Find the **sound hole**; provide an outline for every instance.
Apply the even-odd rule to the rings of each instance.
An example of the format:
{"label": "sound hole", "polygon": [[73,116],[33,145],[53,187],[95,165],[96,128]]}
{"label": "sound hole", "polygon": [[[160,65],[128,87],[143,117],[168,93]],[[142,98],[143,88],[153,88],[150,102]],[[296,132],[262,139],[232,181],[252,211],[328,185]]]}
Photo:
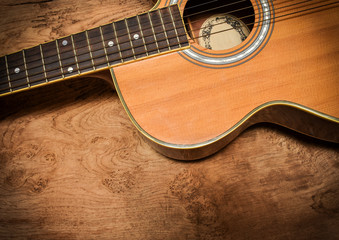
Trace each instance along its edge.
{"label": "sound hole", "polygon": [[252,30],[255,19],[253,6],[250,0],[233,0],[229,1],[221,0],[194,0],[196,1],[189,0],[185,6],[184,15],[184,20],[189,34],[192,39],[202,47],[213,50],[224,50],[232,48],[238,45],[245,40]]}

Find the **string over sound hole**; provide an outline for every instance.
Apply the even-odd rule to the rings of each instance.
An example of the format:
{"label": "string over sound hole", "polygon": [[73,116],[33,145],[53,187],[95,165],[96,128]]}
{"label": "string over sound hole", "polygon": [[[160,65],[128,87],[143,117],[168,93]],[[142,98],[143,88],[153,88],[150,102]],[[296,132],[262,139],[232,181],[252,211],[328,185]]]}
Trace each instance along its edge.
{"label": "string over sound hole", "polygon": [[253,28],[254,19],[254,10],[250,0],[238,0],[228,1],[220,0],[208,1],[199,0],[195,1],[188,1],[185,8],[184,15],[184,20],[188,29],[188,32],[191,38],[202,47],[212,50],[224,50],[229,49],[238,45],[245,40]]}

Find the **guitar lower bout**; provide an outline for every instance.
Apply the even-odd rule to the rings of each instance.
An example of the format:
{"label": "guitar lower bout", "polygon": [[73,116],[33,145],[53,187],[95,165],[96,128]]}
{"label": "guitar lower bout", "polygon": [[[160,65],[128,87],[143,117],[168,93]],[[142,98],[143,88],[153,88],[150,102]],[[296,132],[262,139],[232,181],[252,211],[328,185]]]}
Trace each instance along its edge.
{"label": "guitar lower bout", "polygon": [[[339,34],[339,24],[338,3],[334,1],[308,3],[304,2],[293,3],[277,0],[244,1],[245,6],[239,9],[248,8],[255,13],[248,36],[241,22],[244,17],[239,16],[229,17],[228,13],[234,13],[234,9],[229,10],[230,4],[234,8],[236,3],[210,7],[218,10],[208,15],[200,9],[203,2],[197,1],[198,10],[194,13],[195,2],[170,0],[158,2],[157,7],[161,7],[174,3],[179,4],[190,39],[190,48],[126,65],[116,66],[111,71],[118,94],[128,114],[135,125],[147,140],[160,152],[171,158],[189,160],[202,158],[214,153],[231,141],[245,129],[254,124],[261,122],[271,122],[294,130],[313,137],[333,142],[339,142],[339,98],[338,79],[339,71],[337,66],[339,46],[334,40]],[[237,30],[243,42],[228,49],[213,49],[212,35],[214,31],[210,24],[220,25]],[[207,33],[199,30],[208,28]],[[199,38],[205,38],[202,44]],[[244,25],[251,25],[244,20]],[[228,37],[223,35],[221,39]]]}
{"label": "guitar lower bout", "polygon": [[[232,109],[227,109],[227,105],[221,101],[211,102],[210,108],[206,108],[203,96],[189,94],[181,89],[182,93],[176,93],[172,96],[168,91],[172,90],[166,74],[155,78],[150,78],[151,71],[147,74],[139,73],[138,78],[142,84],[138,85],[137,89],[128,89],[130,77],[127,72],[134,73],[140,69],[131,70],[122,66],[111,70],[114,84],[120,99],[129,117],[135,126],[150,145],[158,151],[168,157],[181,160],[192,160],[204,158],[223,148],[247,128],[257,123],[270,122],[322,140],[339,143],[339,119],[289,101],[270,101],[254,108],[245,115],[246,109],[239,109],[227,117],[226,112],[232,112]],[[166,82],[168,88],[164,88],[157,84],[157,79],[162,82]],[[238,119],[239,110],[244,113],[243,117]],[[181,82],[177,78],[171,76],[171,80]],[[218,114],[213,113],[212,108],[218,109]],[[180,55],[174,52],[176,58]],[[149,85],[145,80],[149,79]],[[184,97],[188,102],[184,102]]]}

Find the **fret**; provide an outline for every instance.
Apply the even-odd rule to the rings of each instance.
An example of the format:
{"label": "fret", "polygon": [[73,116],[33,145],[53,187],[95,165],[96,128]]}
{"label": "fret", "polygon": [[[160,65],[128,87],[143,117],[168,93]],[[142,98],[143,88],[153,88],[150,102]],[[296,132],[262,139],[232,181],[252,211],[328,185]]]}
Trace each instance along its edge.
{"label": "fret", "polygon": [[10,88],[11,93],[13,91],[11,82],[10,81],[9,71],[8,64],[7,56],[5,56],[5,57],[6,68],[8,81]]}
{"label": "fret", "polygon": [[173,5],[169,7],[172,14],[172,18],[173,18],[176,29],[181,47],[184,47],[189,45],[187,38],[186,32],[180,12],[180,11],[177,5]]}
{"label": "fret", "polygon": [[163,13],[162,15],[162,10],[164,9],[160,9],[158,10],[160,17],[161,25],[164,31],[165,36],[167,44],[170,50],[171,50],[171,47],[169,42],[167,33],[165,27],[163,19],[164,15]]}
{"label": "fret", "polygon": [[105,67],[109,66],[108,60],[108,56],[106,55],[105,48],[104,48],[102,43],[97,43],[92,45],[91,44],[93,62],[95,69],[105,68]]}
{"label": "fret", "polygon": [[92,60],[90,53],[89,45],[87,39],[86,32],[82,32],[72,36],[72,37],[74,41],[74,50],[76,55],[77,65],[80,71],[82,72],[86,72],[91,71],[95,69]]}
{"label": "fret", "polygon": [[[101,41],[104,52],[105,53],[103,57],[102,51],[100,45],[100,43],[97,44],[98,48],[96,49],[98,53],[97,57],[95,57],[94,62],[96,66],[102,68],[100,67],[105,67],[104,62],[105,62],[104,58],[105,60],[106,58],[107,66],[109,66],[109,62],[107,54],[107,49],[106,51],[104,36],[103,37],[102,32],[101,25],[99,28]],[[91,30],[94,31],[96,30]]]}
{"label": "fret", "polygon": [[168,10],[167,14],[168,14],[171,20],[169,23],[165,24],[165,28],[168,36],[169,36],[170,45],[176,48],[180,48],[181,46],[176,27],[172,14],[171,8],[169,8],[165,10]]}
{"label": "fret", "polygon": [[24,65],[26,76],[27,84],[29,88],[30,86],[30,84],[28,76],[27,66],[25,56],[25,51],[24,50],[22,51],[23,57]]}
{"label": "fret", "polygon": [[[131,38],[131,36],[128,26],[127,21],[125,18],[125,23],[127,31],[127,36],[128,34],[130,44],[131,46],[131,50],[133,54],[134,59],[136,59],[135,53],[133,45]],[[135,37],[136,38],[138,38],[136,34]]]}
{"label": "fret", "polygon": [[112,28],[113,26],[114,33],[116,37],[116,41],[117,47],[119,51],[119,55],[121,59],[121,62],[124,62],[124,60],[122,56],[121,49],[121,48],[118,41],[116,30],[114,23],[112,23]]}
{"label": "fret", "polygon": [[38,84],[45,83],[46,81],[45,69],[43,68],[43,64],[41,55],[42,53],[40,49],[41,45],[28,49],[25,50],[25,55],[27,70],[27,75],[29,79],[30,83],[31,86],[38,85]]}
{"label": "fret", "polygon": [[47,83],[48,81],[46,71],[44,59],[42,48],[41,44],[39,45],[41,58],[44,74],[44,76],[46,80]]}
{"label": "fret", "polygon": [[105,67],[109,66],[109,61],[107,53],[105,46],[105,41],[103,36],[101,27],[97,27],[99,28],[95,28],[88,31],[89,43],[90,43],[93,60],[94,65],[96,69],[104,68]]}
{"label": "fret", "polygon": [[61,61],[60,50],[58,44],[58,40],[56,40],[55,43],[56,45],[57,55],[59,62],[60,70],[61,68],[62,77],[65,78],[65,76],[62,68],[63,66]]}
{"label": "fret", "polygon": [[47,76],[47,81],[51,81],[56,80],[61,78],[65,78],[62,72],[62,67],[59,53],[57,41],[52,41],[54,42],[49,42],[41,45],[42,52],[41,50],[41,52],[43,56],[44,63],[46,76]]}
{"label": "fret", "polygon": [[6,56],[0,58],[0,94],[6,93],[11,91],[11,88],[10,83],[8,77],[7,71]]}
{"label": "fret", "polygon": [[186,32],[178,5],[173,5],[115,22],[69,36],[9,55],[0,58],[0,94],[7,93],[67,77],[69,77],[90,71],[96,70],[132,60],[134,60],[166,51],[184,47],[189,45]]}
{"label": "fret", "polygon": [[120,50],[121,56],[124,62],[126,61],[133,60],[134,58],[134,54],[132,50],[133,50],[129,34],[128,33],[127,26],[125,20],[121,20],[117,22],[115,22],[113,23],[115,32],[117,39],[118,46]]}
{"label": "fret", "polygon": [[167,8],[169,9],[170,16],[173,23],[173,25],[176,37],[177,37],[177,40],[179,44],[178,46],[181,47],[180,40],[178,34],[177,27],[174,20],[172,12],[171,7]]}
{"label": "fret", "polygon": [[64,38],[56,40],[57,44],[57,47],[59,51],[60,60],[62,68],[63,75],[66,77],[77,75],[79,73],[79,69],[77,63],[77,61],[75,55],[75,50],[74,50],[72,38],[69,36]]}
{"label": "fret", "polygon": [[143,33],[140,22],[139,16],[137,16],[138,25],[140,30],[141,38],[143,42],[144,47],[146,52],[145,53],[147,57],[149,55],[148,52],[146,44]]}
{"label": "fret", "polygon": [[157,42],[160,52],[168,51],[169,49],[169,45],[166,39],[165,33],[161,23],[161,20],[159,11],[153,11],[155,12],[150,12],[151,23],[153,27],[155,34]]}
{"label": "fret", "polygon": [[94,64],[92,52],[91,46],[89,41],[88,32],[87,30],[85,31],[87,43],[88,44],[89,52],[92,64],[94,71],[96,69]]}
{"label": "fret", "polygon": [[6,64],[6,60],[5,56],[1,57],[0,58],[0,79],[6,79],[7,81],[7,73]]}
{"label": "fret", "polygon": [[132,43],[134,53],[136,58],[139,58],[147,56],[147,50],[144,41],[143,36],[141,30],[139,26],[140,26],[137,15],[134,17],[133,17],[126,19],[127,28],[129,31],[130,38],[131,40],[131,45]]}
{"label": "fret", "polygon": [[[73,36],[72,34],[71,37],[70,35],[73,50],[73,54],[74,54],[75,61],[77,68],[78,73],[80,74],[80,71],[77,57],[75,47]],[[75,70],[72,68],[72,66],[68,68],[68,72],[71,73]],[[73,70],[70,70],[71,69]]]}
{"label": "fret", "polygon": [[101,27],[102,33],[104,40],[104,45],[108,56],[108,60],[110,65],[114,65],[123,62],[122,57],[120,51],[119,45],[117,43],[116,34],[112,23],[110,24],[108,24]]}
{"label": "fret", "polygon": [[138,17],[140,24],[140,28],[143,35],[143,38],[145,42],[148,54],[151,55],[155,54],[160,52],[158,47],[157,42],[155,39],[155,36],[153,28],[150,20],[149,13],[145,13],[138,16]]}
{"label": "fret", "polygon": [[[51,42],[51,47],[52,47],[46,54],[44,51],[44,55],[47,57],[45,58],[47,73],[48,77],[51,77],[51,79],[49,80],[54,80],[53,77],[58,76],[59,69],[63,79],[65,76],[63,73],[62,68],[62,64],[60,55],[60,51],[58,45],[58,40],[54,41],[56,42]],[[55,48],[56,54],[48,55],[51,53],[53,53],[53,45],[55,45]],[[55,57],[57,57],[57,61],[55,61]],[[51,70],[51,75],[50,74],[49,70]],[[48,45],[49,44],[46,44],[46,48]],[[52,71],[56,71],[54,72],[52,72]]]}
{"label": "fret", "polygon": [[150,25],[151,27],[150,26],[153,35],[154,43],[155,41],[156,48],[160,54],[160,51],[161,53],[157,39],[157,37],[155,33],[155,30],[153,24],[151,20],[150,12],[148,12],[148,16]]}
{"label": "fret", "polygon": [[7,55],[7,59],[9,74],[10,82],[13,90],[18,90],[20,89],[29,87],[27,80],[26,70],[25,68],[22,50],[19,52],[9,55]]}

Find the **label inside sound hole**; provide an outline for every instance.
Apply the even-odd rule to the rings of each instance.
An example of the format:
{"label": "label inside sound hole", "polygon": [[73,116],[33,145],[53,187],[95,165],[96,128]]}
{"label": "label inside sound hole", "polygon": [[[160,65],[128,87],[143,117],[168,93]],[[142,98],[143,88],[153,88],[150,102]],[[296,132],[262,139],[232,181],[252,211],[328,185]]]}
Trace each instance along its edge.
{"label": "label inside sound hole", "polygon": [[238,45],[246,39],[250,32],[246,25],[239,19],[231,15],[225,14],[219,14],[209,17],[202,25],[199,34],[199,45],[208,49],[215,50],[222,50],[229,49]]}

